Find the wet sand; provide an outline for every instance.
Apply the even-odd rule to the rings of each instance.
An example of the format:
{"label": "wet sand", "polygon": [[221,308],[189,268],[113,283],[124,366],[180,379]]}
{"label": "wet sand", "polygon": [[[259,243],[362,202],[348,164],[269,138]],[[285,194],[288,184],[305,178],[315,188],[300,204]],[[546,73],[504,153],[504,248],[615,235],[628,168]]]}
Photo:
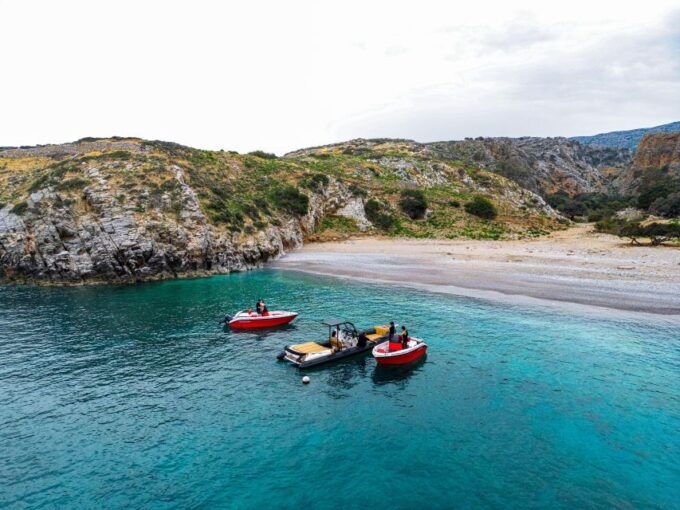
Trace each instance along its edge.
{"label": "wet sand", "polygon": [[615,236],[593,233],[591,226],[578,226],[537,239],[516,241],[424,240],[381,238],[359,238],[341,242],[313,243],[286,255],[274,263],[273,267],[328,275],[399,284],[458,294],[515,301],[517,296],[623,310],[670,315],[680,315],[680,247],[631,246]]}

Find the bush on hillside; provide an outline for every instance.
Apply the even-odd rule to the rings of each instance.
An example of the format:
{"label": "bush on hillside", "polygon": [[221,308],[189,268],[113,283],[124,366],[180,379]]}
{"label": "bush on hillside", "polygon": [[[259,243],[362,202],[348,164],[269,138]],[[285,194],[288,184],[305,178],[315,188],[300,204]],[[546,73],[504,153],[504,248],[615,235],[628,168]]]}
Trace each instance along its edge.
{"label": "bush on hillside", "polygon": [[12,213],[18,215],[23,215],[24,212],[28,209],[28,205],[26,201],[22,201],[14,205],[12,209],[11,210]]}
{"label": "bush on hillside", "polygon": [[468,213],[479,217],[483,219],[492,220],[497,216],[497,211],[495,205],[487,198],[480,195],[476,196],[470,201],[465,204],[465,209]]}
{"label": "bush on hillside", "polygon": [[305,194],[301,192],[296,188],[291,185],[275,190],[272,197],[274,203],[277,208],[296,215],[301,216],[307,214],[309,207],[309,197]]}
{"label": "bush on hillside", "polygon": [[637,200],[637,207],[644,210],[649,210],[652,205],[656,200],[665,198],[674,193],[680,192],[680,178],[668,175],[668,168],[663,167],[656,169],[649,169],[644,172]]}
{"label": "bush on hillside", "polygon": [[265,159],[276,159],[278,158],[275,154],[266,152],[261,150],[257,150],[247,153],[250,155],[258,157]]}
{"label": "bush on hillside", "polygon": [[374,199],[369,199],[364,206],[366,216],[373,225],[383,230],[388,230],[397,226],[397,222],[395,218],[383,204]]}
{"label": "bush on hillside", "polygon": [[585,218],[589,221],[598,221],[606,217],[612,216],[618,210],[623,209],[629,205],[630,199],[625,199],[619,196],[600,193],[584,193],[571,196],[564,192],[559,192],[548,196],[547,195],[546,200],[549,205],[565,216],[573,220],[580,218]]}
{"label": "bush on hillside", "polygon": [[650,206],[650,212],[668,218],[680,217],[680,192],[676,192],[670,194],[665,197],[656,199]]}
{"label": "bush on hillside", "polygon": [[404,213],[408,215],[412,219],[422,219],[425,215],[428,205],[424,193],[420,190],[405,190],[401,192],[401,197],[399,202],[399,206]]}
{"label": "bush on hillside", "polygon": [[321,192],[329,184],[330,180],[328,176],[324,174],[318,173],[313,173],[315,174],[308,175],[303,178],[300,183],[304,187],[312,191]]}

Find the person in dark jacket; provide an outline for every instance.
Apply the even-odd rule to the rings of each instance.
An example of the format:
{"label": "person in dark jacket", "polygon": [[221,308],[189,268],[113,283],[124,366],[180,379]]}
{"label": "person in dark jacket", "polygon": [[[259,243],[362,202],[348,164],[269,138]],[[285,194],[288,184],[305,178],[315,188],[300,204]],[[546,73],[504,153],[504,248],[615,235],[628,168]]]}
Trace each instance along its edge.
{"label": "person in dark jacket", "polygon": [[408,348],[409,335],[408,331],[405,326],[402,326],[401,331],[401,338],[402,348],[404,349]]}
{"label": "person in dark jacket", "polygon": [[388,341],[392,341],[396,333],[396,330],[395,325],[393,321],[390,322],[389,332]]}

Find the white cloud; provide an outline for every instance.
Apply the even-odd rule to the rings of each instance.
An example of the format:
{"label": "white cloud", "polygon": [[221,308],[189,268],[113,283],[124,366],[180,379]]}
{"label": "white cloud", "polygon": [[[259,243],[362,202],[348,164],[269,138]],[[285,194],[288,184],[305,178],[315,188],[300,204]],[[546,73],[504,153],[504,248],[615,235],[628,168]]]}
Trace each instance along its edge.
{"label": "white cloud", "polygon": [[425,141],[483,135],[566,135],[638,127],[680,119],[680,25],[673,1],[651,1],[630,7],[617,2],[576,2],[552,7],[543,2],[477,2],[469,7],[450,2],[363,2],[261,1],[233,3],[204,1],[119,1],[115,3],[67,1],[0,1],[2,61],[0,67],[0,146],[68,141],[85,136],[130,135],[169,140],[204,148],[287,150],[361,136],[401,136]]}

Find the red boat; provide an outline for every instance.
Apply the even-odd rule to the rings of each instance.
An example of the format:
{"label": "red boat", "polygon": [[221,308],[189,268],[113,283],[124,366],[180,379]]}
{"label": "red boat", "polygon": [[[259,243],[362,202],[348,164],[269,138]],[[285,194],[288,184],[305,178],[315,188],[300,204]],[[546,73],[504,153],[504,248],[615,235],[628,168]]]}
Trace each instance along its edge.
{"label": "red boat", "polygon": [[401,342],[394,342],[386,341],[375,346],[372,352],[378,364],[382,366],[386,366],[401,365],[410,363],[422,357],[427,352],[427,344],[423,341],[413,337],[409,337],[408,343],[406,348],[403,347]]}
{"label": "red boat", "polygon": [[260,314],[250,311],[240,311],[232,317],[229,316],[225,317],[225,322],[231,327],[237,329],[244,329],[274,327],[287,324],[294,320],[299,314],[295,312],[281,311],[264,312],[266,313]]}

